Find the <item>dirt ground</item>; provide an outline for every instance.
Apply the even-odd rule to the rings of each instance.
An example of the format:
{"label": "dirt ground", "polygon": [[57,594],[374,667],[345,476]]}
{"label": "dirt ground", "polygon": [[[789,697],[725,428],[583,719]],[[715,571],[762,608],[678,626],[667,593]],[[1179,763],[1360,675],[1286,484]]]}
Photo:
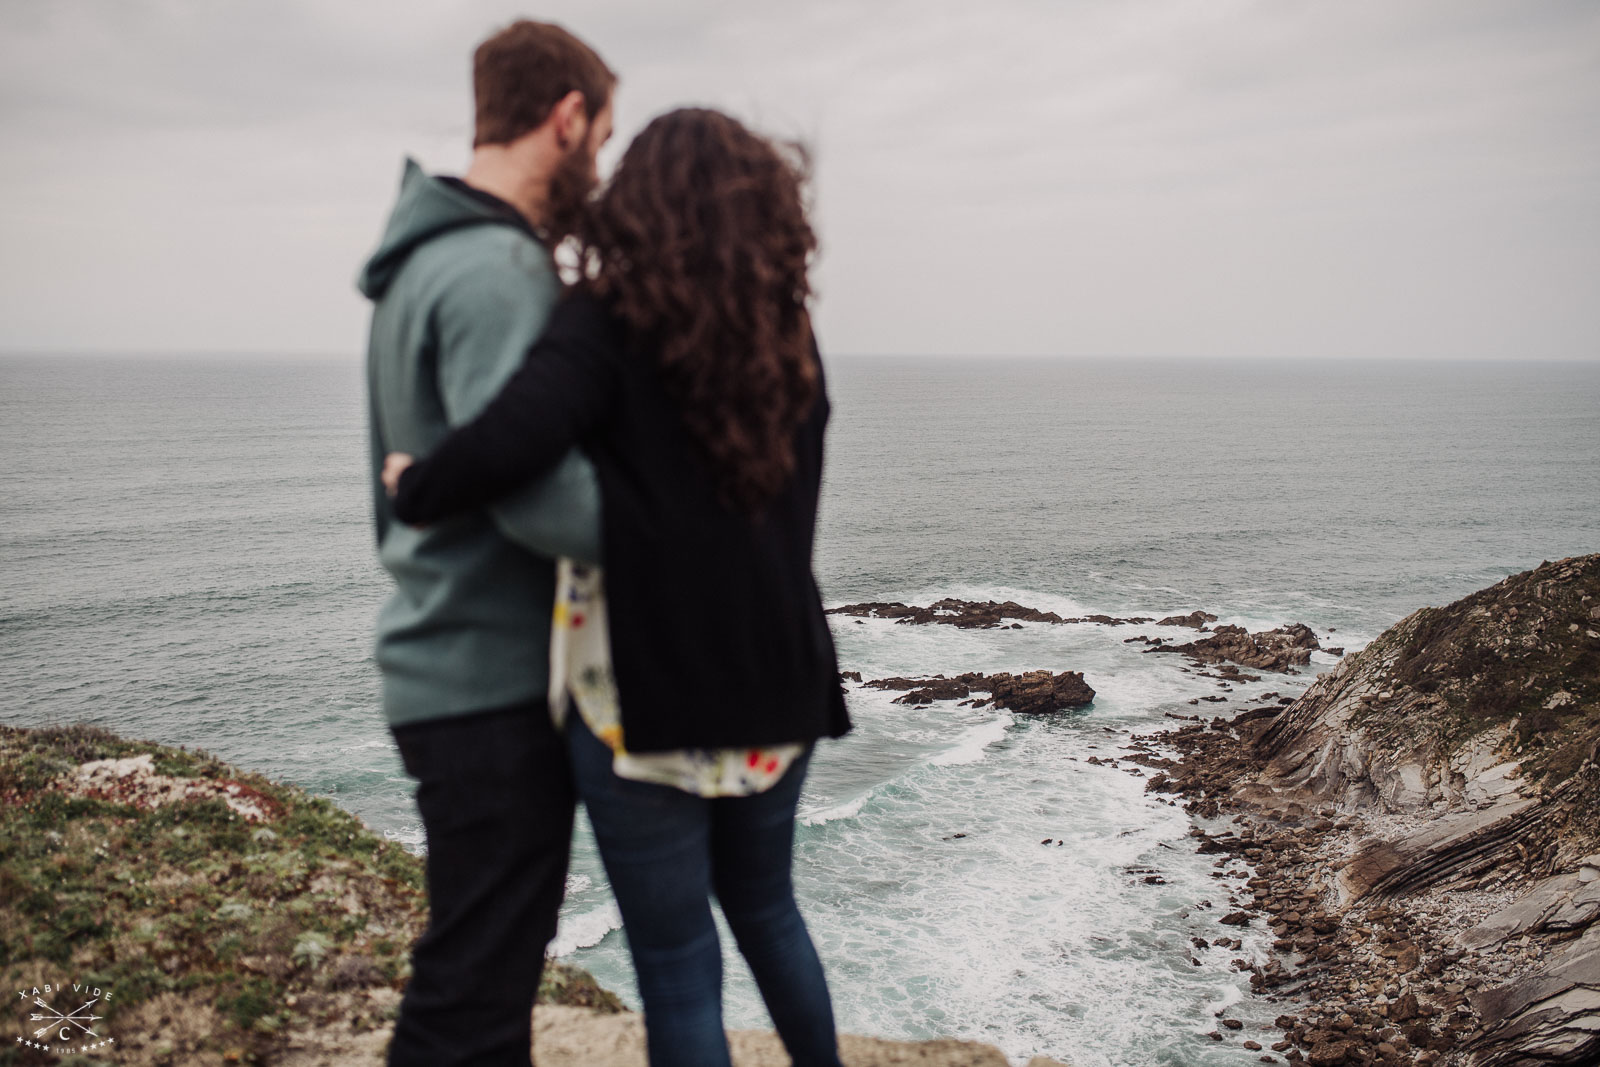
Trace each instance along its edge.
{"label": "dirt ground", "polygon": [[[646,1067],[642,1017],[633,1013],[615,1014],[564,1006],[542,1006],[535,1011],[534,1057],[538,1067]],[[906,1043],[847,1035],[841,1038],[842,1057],[847,1067],[1008,1067],[1008,1061],[997,1049],[985,1044],[951,1040]],[[344,1036],[323,1032],[299,1035],[288,1054],[274,1061],[277,1067],[380,1067],[390,1034],[387,1023],[383,1028]],[[789,1061],[774,1033],[742,1030],[729,1034],[735,1067],[788,1067]],[[1027,1067],[1067,1067],[1057,1061],[1037,1056]]]}

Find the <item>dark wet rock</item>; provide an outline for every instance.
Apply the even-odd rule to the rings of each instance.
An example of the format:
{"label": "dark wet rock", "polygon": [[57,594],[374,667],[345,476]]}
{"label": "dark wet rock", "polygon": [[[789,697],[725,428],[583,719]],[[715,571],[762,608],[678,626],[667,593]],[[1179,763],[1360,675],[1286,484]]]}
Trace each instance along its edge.
{"label": "dark wet rock", "polygon": [[1186,654],[1199,663],[1219,663],[1227,661],[1249,668],[1284,673],[1291,672],[1293,667],[1309,663],[1311,653],[1320,647],[1313,631],[1303,624],[1296,623],[1269,631],[1252,634],[1238,626],[1217,627],[1212,636],[1184,644],[1163,646],[1159,651]]}
{"label": "dark wet rock", "polygon": [[1197,610],[1187,615],[1177,616],[1171,616],[1162,619],[1155,625],[1185,627],[1201,630],[1205,629],[1208,623],[1218,621],[1216,615]]}
{"label": "dark wet rock", "polygon": [[839,675],[841,681],[847,680],[859,683],[863,680],[859,671],[841,671]]}
{"label": "dark wet rock", "polygon": [[1084,680],[1080,672],[1054,672],[1039,670],[1015,675],[1004,672],[988,675],[970,672],[949,679],[941,675],[920,679],[898,678],[876,679],[863,683],[868,688],[904,692],[894,703],[918,705],[933,701],[968,698],[974,693],[988,693],[989,697],[970,701],[973,706],[992,706],[1027,714],[1047,714],[1090,705],[1096,693]]}
{"label": "dark wet rock", "polygon": [[1085,682],[1081,672],[1064,672],[1056,673],[1040,670],[1013,676],[1006,673],[991,675],[986,684],[991,695],[989,703],[994,706],[1023,713],[1046,714],[1066,709],[1086,706],[1094,701],[1095,691]]}
{"label": "dark wet rock", "polygon": [[1153,617],[1135,617],[1121,618],[1100,614],[1077,617],[1063,617],[1056,613],[1027,607],[1011,601],[970,601],[953,598],[945,598],[923,607],[894,602],[870,602],[845,605],[829,609],[826,613],[869,618],[882,618],[913,625],[942,624],[966,628],[1019,628],[1022,622],[1054,624],[1095,624],[1113,626],[1149,624],[1155,621]]}
{"label": "dark wet rock", "polygon": [[[927,680],[894,701],[898,703],[909,704],[921,704],[936,700],[948,700],[968,697],[975,688],[981,690],[985,688],[983,675],[967,674],[952,679],[936,678]],[[867,684],[876,686],[876,682]]]}
{"label": "dark wet rock", "polygon": [[1312,1046],[1306,1057],[1306,1061],[1314,1067],[1336,1067],[1349,1061],[1356,1048],[1356,1043],[1346,1040],[1329,1040]]}
{"label": "dark wet rock", "polygon": [[917,625],[935,623],[957,626],[961,628],[997,628],[1004,622],[1021,621],[1059,624],[1068,621],[1055,613],[1030,608],[1011,602],[979,602],[947,598],[923,608],[896,602],[851,604],[829,609],[828,614],[884,618]]}
{"label": "dark wet rock", "polygon": [[1229,683],[1253,683],[1261,680],[1259,675],[1253,675],[1245,673],[1236,665],[1229,663],[1218,665],[1216,671],[1200,671],[1196,676],[1223,680]]}

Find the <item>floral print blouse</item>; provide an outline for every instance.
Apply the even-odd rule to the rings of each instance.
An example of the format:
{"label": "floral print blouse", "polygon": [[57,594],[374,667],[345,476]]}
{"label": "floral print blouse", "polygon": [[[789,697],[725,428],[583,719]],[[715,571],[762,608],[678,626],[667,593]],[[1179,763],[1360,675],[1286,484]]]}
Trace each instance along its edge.
{"label": "floral print blouse", "polygon": [[764,791],[779,780],[805,748],[800,743],[758,748],[683,749],[668,752],[630,753],[625,747],[609,644],[602,570],[565,558],[558,560],[551,634],[549,705],[558,729],[563,723],[570,695],[589,730],[614,751],[613,770],[621,778],[670,786],[704,797],[745,796]]}

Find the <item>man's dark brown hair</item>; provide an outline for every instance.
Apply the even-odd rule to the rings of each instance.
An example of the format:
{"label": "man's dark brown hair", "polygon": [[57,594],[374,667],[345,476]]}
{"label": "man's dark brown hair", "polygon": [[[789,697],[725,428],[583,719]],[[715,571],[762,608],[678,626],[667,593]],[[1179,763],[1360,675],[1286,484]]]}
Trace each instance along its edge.
{"label": "man's dark brown hair", "polygon": [[588,118],[591,122],[610,100],[616,76],[590,47],[558,25],[520,19],[483,41],[474,54],[474,85],[476,113],[474,147],[509,143],[542,125],[558,102],[575,89],[583,94]]}

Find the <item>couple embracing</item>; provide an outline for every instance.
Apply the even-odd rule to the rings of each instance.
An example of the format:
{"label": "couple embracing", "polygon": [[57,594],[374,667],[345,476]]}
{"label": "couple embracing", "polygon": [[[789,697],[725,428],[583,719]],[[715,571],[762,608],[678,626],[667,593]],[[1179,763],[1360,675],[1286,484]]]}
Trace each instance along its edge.
{"label": "couple embracing", "polygon": [[[623,921],[643,1003],[651,1065],[728,1064],[721,1012],[722,957],[709,899],[716,896],[794,1063],[839,1067],[834,1019],[822,967],[795,903],[790,872],[795,809],[814,741],[849,730],[833,646],[810,569],[828,404],[807,308],[813,236],[805,215],[801,160],[715,110],[673,110],[644,128],[599,193],[595,155],[610,133],[615,76],[590,47],[555,25],[520,20],[483,42],[474,56],[476,123],[473,161],[463,178],[431,177],[409,162],[389,225],[359,284],[374,306],[367,363],[378,554],[397,586],[378,619],[384,711],[415,792],[427,840],[428,929],[418,941],[388,1060],[395,1067],[529,1063],[531,1008],[564,889],[576,799],[584,802]],[[571,237],[579,280],[564,290],[551,253]]]}

